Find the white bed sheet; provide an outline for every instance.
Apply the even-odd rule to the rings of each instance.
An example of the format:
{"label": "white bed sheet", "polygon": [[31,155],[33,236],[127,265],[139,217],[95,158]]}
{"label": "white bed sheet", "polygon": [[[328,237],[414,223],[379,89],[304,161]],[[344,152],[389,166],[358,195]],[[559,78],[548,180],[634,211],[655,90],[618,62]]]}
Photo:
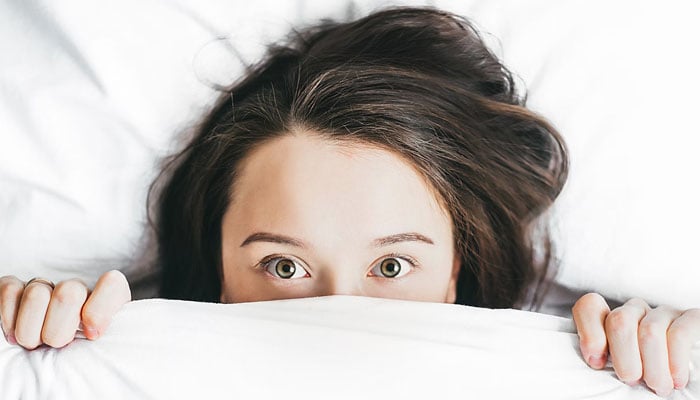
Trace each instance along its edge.
{"label": "white bed sheet", "polygon": [[[610,365],[600,372],[589,368],[580,357],[577,337],[571,319],[517,310],[492,310],[453,305],[348,296],[322,297],[229,305],[152,299],[128,303],[116,316],[108,332],[95,343],[80,338],[61,350],[42,347],[30,352],[0,340],[0,399],[134,399],[295,398],[318,399],[412,398],[541,399],[658,399],[644,386],[629,387],[617,379]],[[694,368],[687,389],[675,392],[672,399],[699,399],[700,389],[697,372]],[[700,348],[693,351],[693,365],[699,365]]]}

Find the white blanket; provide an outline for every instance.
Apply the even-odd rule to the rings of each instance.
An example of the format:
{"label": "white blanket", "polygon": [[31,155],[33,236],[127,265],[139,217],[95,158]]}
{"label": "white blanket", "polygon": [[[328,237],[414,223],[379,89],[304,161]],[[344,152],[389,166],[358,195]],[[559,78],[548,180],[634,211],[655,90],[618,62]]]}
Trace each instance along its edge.
{"label": "white blanket", "polygon": [[[331,296],[231,305],[158,300],[129,302],[116,316],[108,332],[95,343],[80,338],[61,350],[42,347],[30,352],[0,341],[0,399],[138,399],[295,398],[318,399],[412,398],[429,399],[461,398],[486,399],[658,399],[646,386],[629,387],[617,379],[610,365],[603,371],[592,370],[583,361],[578,350],[578,339],[571,319],[516,310],[490,310],[454,305],[347,296]],[[687,389],[675,392],[672,399],[700,399],[700,380],[694,369]],[[693,364],[700,362],[700,347],[693,350]]]}

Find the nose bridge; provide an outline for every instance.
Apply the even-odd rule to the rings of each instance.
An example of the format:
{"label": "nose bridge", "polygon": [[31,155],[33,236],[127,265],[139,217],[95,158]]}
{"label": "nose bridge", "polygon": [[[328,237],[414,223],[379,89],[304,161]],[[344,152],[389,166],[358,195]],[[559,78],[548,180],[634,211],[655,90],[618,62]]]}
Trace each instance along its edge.
{"label": "nose bridge", "polygon": [[323,295],[345,295],[360,296],[365,295],[363,286],[365,278],[358,268],[351,265],[341,265],[329,265],[324,269],[323,284]]}

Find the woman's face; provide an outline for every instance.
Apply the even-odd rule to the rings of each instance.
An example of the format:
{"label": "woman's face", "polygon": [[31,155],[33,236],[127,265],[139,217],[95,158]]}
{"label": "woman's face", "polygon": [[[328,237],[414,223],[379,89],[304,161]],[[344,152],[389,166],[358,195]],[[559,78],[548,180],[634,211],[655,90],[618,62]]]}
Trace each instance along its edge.
{"label": "woman's face", "polygon": [[221,302],[231,303],[332,295],[353,295],[421,301],[455,303],[459,259],[454,251],[451,219],[439,205],[429,186],[411,166],[393,153],[375,148],[348,145],[340,146],[310,134],[290,134],[261,145],[243,160],[230,203],[222,221],[222,248],[223,278]]}

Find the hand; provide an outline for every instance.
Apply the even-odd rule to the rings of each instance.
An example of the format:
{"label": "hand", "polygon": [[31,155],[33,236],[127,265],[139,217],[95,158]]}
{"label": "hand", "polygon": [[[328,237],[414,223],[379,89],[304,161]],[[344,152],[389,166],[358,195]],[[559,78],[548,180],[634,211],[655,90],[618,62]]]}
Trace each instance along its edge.
{"label": "hand", "polygon": [[91,340],[97,339],[107,328],[114,314],[127,302],[131,300],[131,293],[125,276],[116,269],[103,274],[96,283],[94,291],[90,292],[88,288],[82,281],[75,279],[60,282],[53,288],[47,284],[35,281],[28,285],[13,276],[0,277],[0,317],[3,331],[8,341],[13,344],[18,344],[27,349],[34,349],[43,344],[56,348],[65,346],[73,340],[81,322],[85,336]]}
{"label": "hand", "polygon": [[633,385],[643,379],[647,386],[663,397],[670,395],[674,389],[682,389],[687,385],[689,377],[690,351],[693,344],[700,340],[700,309],[695,308],[683,311],[664,306],[652,308],[641,299],[631,299],[621,306],[611,311],[605,299],[596,293],[590,293],[581,297],[572,308],[573,317],[579,334],[581,352],[585,360],[592,368],[600,369],[606,366],[608,351],[615,371],[621,381]]}

